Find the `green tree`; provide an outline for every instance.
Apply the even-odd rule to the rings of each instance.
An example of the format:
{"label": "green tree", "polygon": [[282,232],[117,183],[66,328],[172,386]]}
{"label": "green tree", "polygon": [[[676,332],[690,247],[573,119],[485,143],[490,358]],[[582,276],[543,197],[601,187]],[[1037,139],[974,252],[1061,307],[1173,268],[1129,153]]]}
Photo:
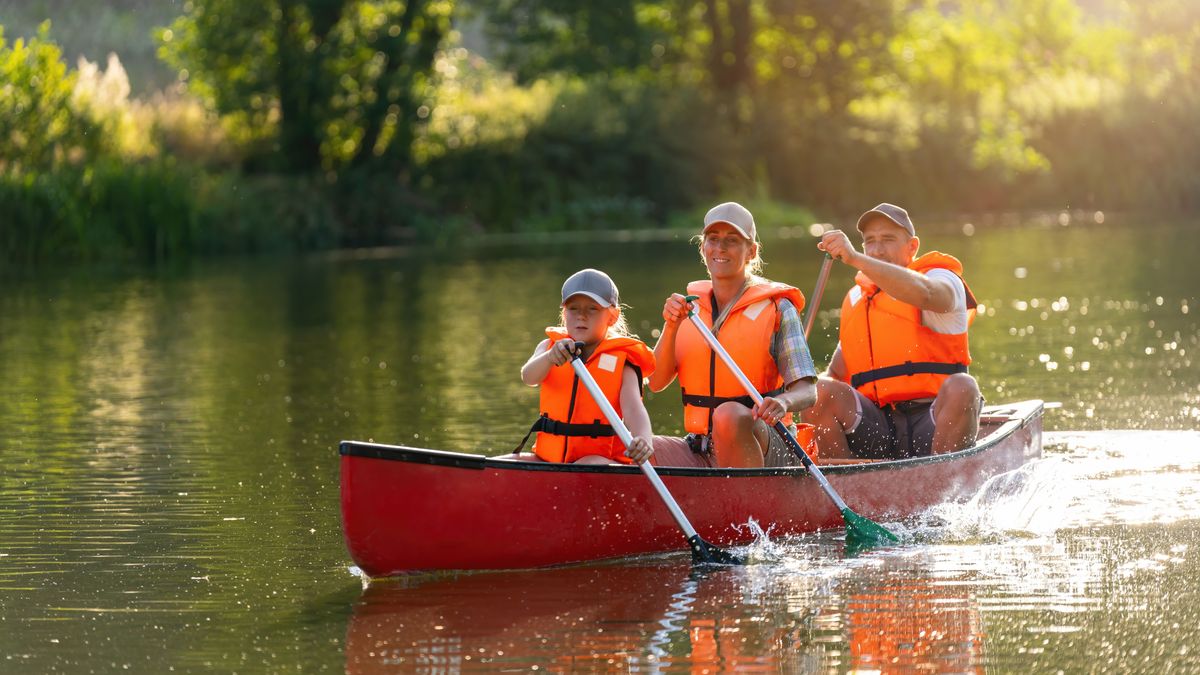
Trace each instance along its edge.
{"label": "green tree", "polygon": [[430,114],[424,102],[431,94],[434,57],[450,27],[453,0],[268,0],[251,4],[234,0],[188,0],[184,15],[160,33],[162,56],[190,82],[192,90],[206,97],[260,146],[269,168],[295,173],[332,172],[365,168],[404,173],[411,169],[414,131]]}
{"label": "green tree", "polygon": [[484,30],[502,62],[515,73],[519,81],[529,81],[550,72],[565,72],[578,75],[634,70],[651,60],[653,43],[658,37],[652,27],[639,19],[640,7],[652,4],[628,0],[473,0],[473,8],[484,24]]}
{"label": "green tree", "polygon": [[86,111],[81,111],[74,105],[73,94],[77,73],[68,69],[57,46],[48,37],[50,26],[48,21],[39,26],[37,37],[28,40],[18,39],[9,47],[0,28],[0,157],[0,173],[24,173],[48,170],[70,161],[78,162],[87,159],[98,151],[102,140],[97,127]]}

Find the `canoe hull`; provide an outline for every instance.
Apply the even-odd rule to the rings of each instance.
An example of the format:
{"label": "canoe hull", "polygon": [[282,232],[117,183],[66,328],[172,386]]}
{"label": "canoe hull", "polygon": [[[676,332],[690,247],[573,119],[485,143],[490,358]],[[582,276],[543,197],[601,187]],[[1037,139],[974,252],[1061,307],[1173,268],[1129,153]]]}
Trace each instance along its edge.
{"label": "canoe hull", "polygon": [[[371,577],[432,570],[523,569],[686,549],[683,537],[650,484],[636,467],[565,465],[490,459],[474,455],[356,442],[341,443],[341,489],[343,530],[349,552],[356,565]],[[822,468],[827,478],[855,512],[881,522],[897,521],[947,501],[969,499],[988,478],[1016,468],[1040,454],[1042,403],[1032,401],[985,410],[984,422],[995,428],[973,448],[942,456]],[[748,543],[755,537],[748,521],[752,520],[774,537],[842,527],[842,518],[814,479],[802,468],[750,469],[693,469],[662,467],[658,473],[702,538],[721,546]]]}

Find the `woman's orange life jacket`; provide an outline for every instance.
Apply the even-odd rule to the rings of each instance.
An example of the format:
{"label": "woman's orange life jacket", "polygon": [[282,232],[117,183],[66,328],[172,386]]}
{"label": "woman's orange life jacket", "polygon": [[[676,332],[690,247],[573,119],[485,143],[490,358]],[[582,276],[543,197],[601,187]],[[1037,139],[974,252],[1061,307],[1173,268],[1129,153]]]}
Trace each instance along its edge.
{"label": "woman's orange life jacket", "polygon": [[[918,307],[900,301],[884,292],[860,271],[856,277],[856,284],[846,295],[842,304],[840,324],[840,346],[850,384],[880,406],[900,401],[935,397],[945,379],[951,374],[967,372],[970,361],[967,333],[947,334],[935,332],[922,324],[921,311]],[[935,251],[917,257],[907,267],[921,274],[934,269],[947,269],[962,278],[963,267],[957,258]],[[977,302],[965,282],[969,325],[975,319]]]}
{"label": "woman's orange life jacket", "polygon": [[[532,430],[538,432],[533,450],[538,457],[549,462],[571,463],[587,455],[601,455],[618,462],[633,463],[624,453],[624,445],[569,363],[551,368],[547,376],[540,385],[539,408],[540,416]],[[653,352],[639,339],[627,337],[602,339],[584,364],[616,412],[623,417],[620,400],[620,391],[626,364],[635,368],[639,381],[654,371]],[[564,328],[547,328],[546,334],[552,343],[570,337]]]}
{"label": "woman's orange life jacket", "polygon": [[[804,297],[798,289],[778,282],[764,282],[749,287],[737,300],[715,336],[761,395],[767,396],[780,394],[785,384],[769,351],[771,342],[779,324],[778,300],[786,299],[799,311],[803,309]],[[681,324],[676,338],[675,355],[684,408],[684,422],[686,431],[702,435],[710,433],[714,409],[727,401],[737,401],[751,408],[754,402],[737,379],[709,346],[697,328],[688,320]],[[691,282],[687,288],[688,295],[699,296],[694,304],[701,319],[711,328],[715,301],[711,280]],[[782,421],[787,425],[791,424],[790,413]]]}

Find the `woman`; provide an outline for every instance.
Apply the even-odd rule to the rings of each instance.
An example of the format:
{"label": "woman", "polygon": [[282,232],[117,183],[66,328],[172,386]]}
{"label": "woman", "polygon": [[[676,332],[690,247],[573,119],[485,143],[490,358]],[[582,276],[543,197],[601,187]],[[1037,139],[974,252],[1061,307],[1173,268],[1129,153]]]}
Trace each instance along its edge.
{"label": "woman", "polygon": [[762,264],[753,216],[738,203],[728,202],[714,207],[705,216],[703,229],[697,240],[710,279],[689,283],[687,293],[698,297],[693,307],[764,398],[761,404],[754,404],[737,379],[719,359],[687,318],[688,304],[681,293],[666,298],[663,311],[664,327],[654,350],[656,367],[648,382],[652,391],[661,391],[679,376],[685,415],[686,438],[655,436],[654,444],[657,463],[666,466],[739,467],[785,466],[799,463],[770,427],[778,421],[791,424],[791,413],[810,407],[815,400],[816,373],[805,339],[799,314],[805,299],[798,289],[757,276]]}

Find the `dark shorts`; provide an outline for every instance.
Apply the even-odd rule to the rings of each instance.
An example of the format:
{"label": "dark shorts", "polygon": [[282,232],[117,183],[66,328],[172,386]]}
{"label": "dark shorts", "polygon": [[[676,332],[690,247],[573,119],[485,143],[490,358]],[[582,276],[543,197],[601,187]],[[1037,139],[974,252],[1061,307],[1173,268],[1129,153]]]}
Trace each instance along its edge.
{"label": "dark shorts", "polygon": [[855,428],[847,434],[848,447],[855,456],[865,459],[895,459],[927,455],[931,453],[935,427],[931,400],[901,402],[880,407],[860,392],[855,391],[861,410],[861,417]]}

